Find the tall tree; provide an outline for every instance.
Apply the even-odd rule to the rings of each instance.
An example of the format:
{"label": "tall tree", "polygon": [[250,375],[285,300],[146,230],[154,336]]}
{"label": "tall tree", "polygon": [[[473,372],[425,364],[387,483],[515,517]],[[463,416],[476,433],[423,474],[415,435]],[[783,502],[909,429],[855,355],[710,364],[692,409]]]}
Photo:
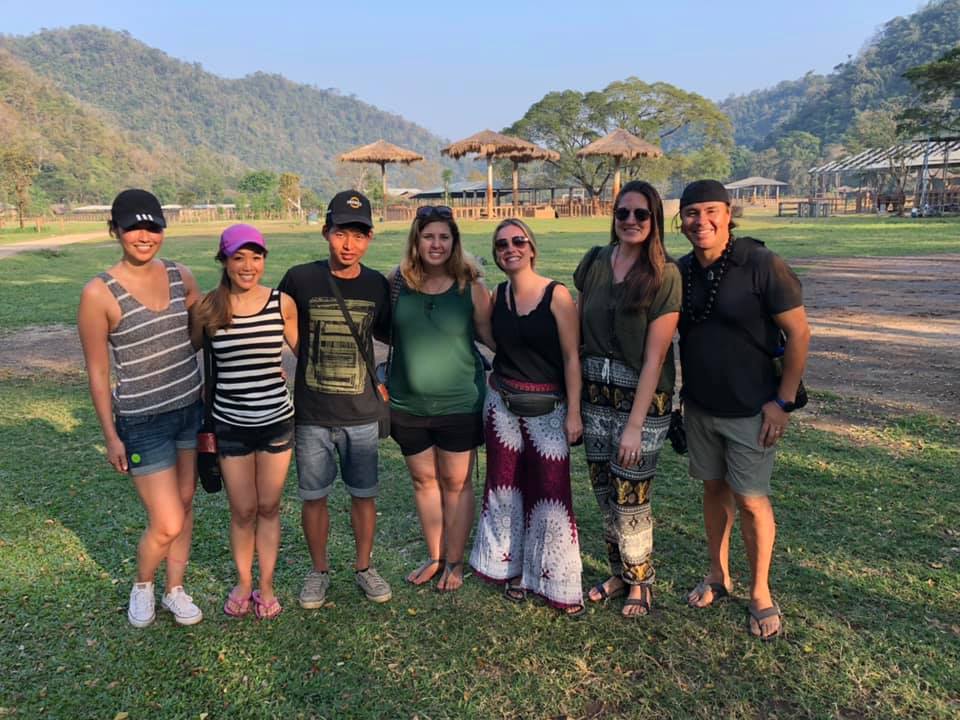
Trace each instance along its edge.
{"label": "tall tree", "polygon": [[295,213],[299,216],[302,212],[301,197],[301,180],[300,176],[294,173],[285,172],[280,175],[279,180],[279,193],[284,213],[288,215]]}
{"label": "tall tree", "polygon": [[22,230],[24,226],[24,217],[30,205],[30,190],[34,180],[40,171],[36,161],[30,152],[23,148],[15,146],[0,148],[0,183],[7,192],[12,196],[17,210],[19,226]]}
{"label": "tall tree", "polygon": [[921,131],[933,135],[960,130],[960,44],[934,61],[910,69],[903,74],[912,84],[916,92],[914,101],[904,114],[901,127],[909,131]]}
{"label": "tall tree", "polygon": [[707,99],[663,82],[651,83],[633,77],[611,83],[602,91],[583,92],[568,90],[548,93],[506,131],[558,151],[561,160],[546,163],[552,168],[554,182],[578,181],[591,197],[600,194],[613,175],[613,161],[605,159],[577,158],[576,151],[618,127],[664,147],[671,156],[665,162],[648,165],[664,177],[690,162],[688,158],[671,166],[671,160],[713,148],[722,149],[726,155],[732,147],[732,129],[729,118]]}

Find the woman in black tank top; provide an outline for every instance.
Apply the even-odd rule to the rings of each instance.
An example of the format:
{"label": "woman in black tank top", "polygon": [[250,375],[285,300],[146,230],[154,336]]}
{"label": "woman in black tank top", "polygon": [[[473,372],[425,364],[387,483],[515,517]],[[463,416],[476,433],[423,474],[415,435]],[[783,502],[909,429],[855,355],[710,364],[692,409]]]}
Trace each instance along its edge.
{"label": "woman in black tank top", "polygon": [[[491,383],[484,410],[487,470],[482,509],[470,561],[479,577],[505,586],[505,597],[516,602],[524,600],[528,591],[543,597],[548,604],[572,616],[583,612],[579,545],[570,489],[569,446],[582,436],[580,409],[581,379],[578,353],[579,329],[576,308],[566,287],[535,272],[536,247],[533,233],[521,220],[509,219],[499,223],[493,238],[493,259],[509,279],[497,288],[492,317],[492,331],[496,346]],[[531,394],[556,394],[558,400],[531,415],[512,402],[510,410],[504,399]]]}

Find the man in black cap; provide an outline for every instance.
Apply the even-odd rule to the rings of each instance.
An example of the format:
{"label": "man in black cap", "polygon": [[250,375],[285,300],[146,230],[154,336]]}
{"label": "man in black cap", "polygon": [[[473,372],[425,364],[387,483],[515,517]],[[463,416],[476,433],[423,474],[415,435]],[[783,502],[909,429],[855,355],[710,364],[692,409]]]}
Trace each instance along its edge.
{"label": "man in black cap", "polygon": [[[710,571],[686,598],[691,607],[706,608],[732,591],[728,559],[730,535],[738,509],[751,573],[749,628],[753,635],[768,641],[781,635],[782,615],[770,592],[768,578],[776,527],[769,496],[776,444],[783,436],[793,409],[807,355],[810,333],[803,304],[801,282],[782,259],[752,237],[733,237],[729,195],[723,185],[714,180],[699,180],[687,186],[680,200],[681,229],[694,248],[678,262],[683,278],[683,302],[679,329],[684,409],[691,476],[704,482],[703,509],[710,560]],[[774,357],[781,354],[782,375],[775,370]]]}
{"label": "man in black cap", "polygon": [[376,522],[379,421],[385,405],[369,375],[366,358],[373,358],[373,336],[385,338],[389,331],[389,287],[383,275],[360,264],[374,234],[369,200],[357,191],[346,191],[336,194],[329,203],[322,232],[329,246],[329,258],[290,268],[278,287],[297,303],[299,322],[298,362],[295,383],[295,447],[303,529],[313,563],[298,599],[302,607],[310,609],[322,607],[330,581],[327,548],[330,522],[327,499],[339,468],[351,498],[351,519],[356,545],[355,579],[369,600],[382,603],[391,599],[391,587],[370,565]]}

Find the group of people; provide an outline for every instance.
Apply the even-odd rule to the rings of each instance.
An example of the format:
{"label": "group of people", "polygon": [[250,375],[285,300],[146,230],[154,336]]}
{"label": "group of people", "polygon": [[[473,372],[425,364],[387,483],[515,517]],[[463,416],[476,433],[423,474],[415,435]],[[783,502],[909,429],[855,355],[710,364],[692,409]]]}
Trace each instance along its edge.
{"label": "group of people", "polygon": [[[780,636],[783,622],[767,581],[776,529],[769,494],[775,451],[795,403],[810,339],[799,280],[784,262],[755,239],[735,236],[729,197],[720,182],[704,180],[690,184],[681,196],[679,223],[693,250],[675,262],[665,252],[663,203],[655,187],[643,181],[627,182],[615,197],[609,243],[588,250],[574,272],[577,301],[564,285],[537,272],[537,237],[521,219],[505,219],[493,231],[491,254],[507,280],[488,291],[477,263],[464,249],[451,208],[431,205],[417,209],[400,264],[386,277],[360,263],[374,236],[370,203],[359,191],[340,192],[329,202],[322,231],[330,257],[290,268],[275,289],[261,284],[268,247],[260,231],[246,224],[224,230],[216,257],[224,269],[219,286],[203,296],[187,268],[158,257],[166,224],[157,198],[143,190],[124,190],[113,203],[109,228],[121,245],[122,259],[83,288],[78,317],[93,403],[104,434],[108,462],[130,475],[148,515],[127,615],[132,625],[144,627],[155,619],[154,575],[166,559],[166,581],[161,603],[183,625],[201,621],[202,613],[182,587],[191,540],[197,430],[203,411],[196,351],[202,346],[217,367],[209,400],[230,509],[230,538],[238,577],[222,608],[227,615],[273,618],[282,610],[272,582],[280,538],[279,503],[291,457],[295,454],[303,527],[312,563],[298,597],[302,608],[322,607],[330,584],[328,495],[339,472],[351,497],[355,582],[369,601],[390,601],[392,588],[371,564],[376,518],[378,442],[389,428],[409,471],[427,556],[405,579],[416,586],[435,580],[439,592],[460,588],[475,511],[471,480],[479,446],[486,444],[486,479],[469,562],[477,577],[500,586],[507,600],[522,602],[532,593],[569,617],[584,613],[579,539],[571,492],[570,447],[583,443],[602,522],[611,574],[585,594],[595,604],[623,595],[622,615],[631,618],[650,613],[654,578],[651,491],[658,458],[671,425],[676,374],[673,341],[679,328],[683,403],[692,477],[701,480],[710,569],[686,598],[691,607],[707,607],[733,592],[727,550],[738,509],[751,572],[749,629],[762,640]],[[298,357],[292,399],[280,361],[284,340]],[[374,367],[374,337],[391,346],[384,378]],[[478,342],[494,354],[490,373]],[[110,390],[110,349],[117,382]]]}

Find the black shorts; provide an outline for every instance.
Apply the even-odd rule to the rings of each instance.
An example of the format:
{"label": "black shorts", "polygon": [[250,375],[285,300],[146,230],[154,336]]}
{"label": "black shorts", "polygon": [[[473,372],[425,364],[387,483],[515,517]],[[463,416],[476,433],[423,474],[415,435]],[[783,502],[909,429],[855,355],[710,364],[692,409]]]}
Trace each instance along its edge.
{"label": "black shorts", "polygon": [[293,447],[293,438],[294,422],[293,417],[264,426],[252,427],[239,426],[222,422],[218,420],[214,420],[214,431],[217,441],[218,456],[244,456],[256,452],[280,453],[289,450]]}
{"label": "black shorts", "polygon": [[448,452],[465,452],[483,444],[483,425],[482,412],[436,416],[418,416],[391,409],[391,437],[397,442],[404,456],[415,455],[434,446]]}

